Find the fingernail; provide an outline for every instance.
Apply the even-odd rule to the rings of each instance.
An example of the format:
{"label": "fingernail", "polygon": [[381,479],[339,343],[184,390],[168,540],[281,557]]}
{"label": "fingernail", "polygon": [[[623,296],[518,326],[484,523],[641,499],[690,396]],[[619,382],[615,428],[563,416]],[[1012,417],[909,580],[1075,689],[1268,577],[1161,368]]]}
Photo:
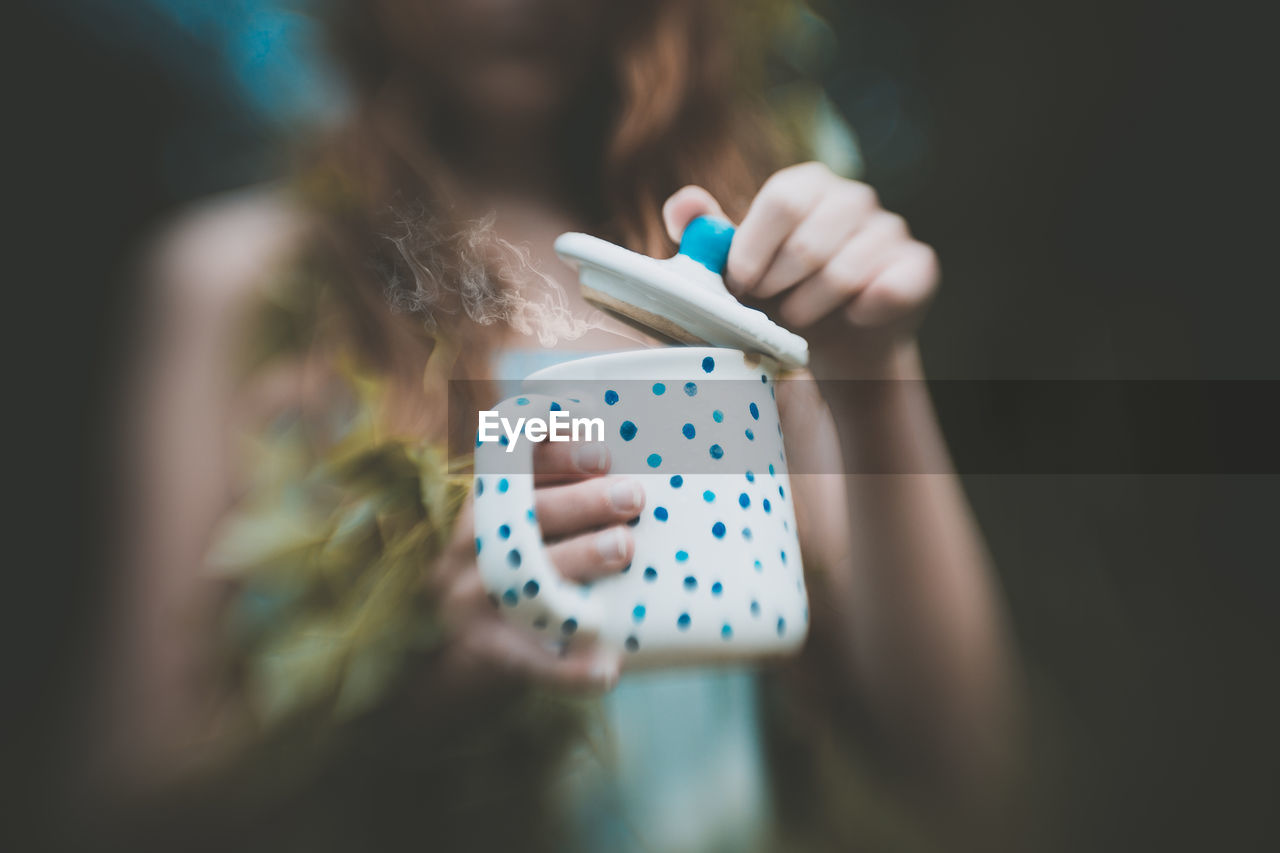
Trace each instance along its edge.
{"label": "fingernail", "polygon": [[604,690],[611,690],[616,684],[619,677],[619,665],[616,655],[607,651],[601,651],[596,657],[592,664],[591,673],[592,678],[599,683]]}
{"label": "fingernail", "polygon": [[586,473],[600,472],[606,469],[607,465],[606,448],[599,443],[579,445],[574,447],[571,454],[571,459],[579,471]]}
{"label": "fingernail", "polygon": [[641,507],[643,496],[642,491],[638,483],[631,481],[620,481],[611,486],[608,492],[608,499],[613,508],[619,512],[633,512]]}
{"label": "fingernail", "polygon": [[596,548],[601,560],[608,562],[616,562],[624,558],[627,544],[627,537],[624,531],[616,527],[598,534],[596,541]]}

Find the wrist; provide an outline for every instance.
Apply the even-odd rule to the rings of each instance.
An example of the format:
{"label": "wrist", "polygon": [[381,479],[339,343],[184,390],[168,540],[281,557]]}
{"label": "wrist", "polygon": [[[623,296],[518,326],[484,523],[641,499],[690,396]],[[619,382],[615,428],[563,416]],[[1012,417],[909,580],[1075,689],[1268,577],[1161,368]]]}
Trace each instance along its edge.
{"label": "wrist", "polygon": [[879,342],[815,348],[811,355],[811,371],[819,383],[842,380],[920,380],[924,375],[917,341],[914,336]]}

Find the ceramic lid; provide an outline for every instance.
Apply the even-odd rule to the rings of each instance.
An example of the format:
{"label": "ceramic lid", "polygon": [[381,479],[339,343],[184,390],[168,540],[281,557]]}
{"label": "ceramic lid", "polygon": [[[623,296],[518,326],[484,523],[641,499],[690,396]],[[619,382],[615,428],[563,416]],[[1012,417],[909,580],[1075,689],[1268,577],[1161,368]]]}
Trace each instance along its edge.
{"label": "ceramic lid", "polygon": [[731,347],[771,356],[784,367],[802,367],[808,363],[808,346],[805,339],[777,325],[761,311],[742,305],[728,291],[722,277],[735,229],[727,221],[703,216],[692,221],[683,234],[679,252],[669,259],[655,259],[576,231],[563,234],[554,242],[557,254],[578,272],[585,296],[590,302],[648,330],[679,342]]}

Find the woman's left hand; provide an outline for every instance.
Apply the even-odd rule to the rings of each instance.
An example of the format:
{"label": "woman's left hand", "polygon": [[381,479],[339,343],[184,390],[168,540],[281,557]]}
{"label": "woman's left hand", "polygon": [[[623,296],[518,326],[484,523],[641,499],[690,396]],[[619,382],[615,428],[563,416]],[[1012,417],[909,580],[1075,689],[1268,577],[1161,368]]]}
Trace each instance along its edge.
{"label": "woman's left hand", "polygon": [[[809,339],[818,376],[830,369],[874,370],[912,340],[917,325],[939,282],[939,266],[932,248],[913,238],[903,217],[884,211],[874,190],[865,184],[841,178],[820,163],[804,163],[777,171],[757,193],[739,227],[729,252],[725,281],[737,298],[764,304],[786,326],[803,331]],[[699,215],[725,216],[715,199],[703,188],[689,185],[673,194],[663,207],[664,222],[670,236],[677,242],[688,223]]]}

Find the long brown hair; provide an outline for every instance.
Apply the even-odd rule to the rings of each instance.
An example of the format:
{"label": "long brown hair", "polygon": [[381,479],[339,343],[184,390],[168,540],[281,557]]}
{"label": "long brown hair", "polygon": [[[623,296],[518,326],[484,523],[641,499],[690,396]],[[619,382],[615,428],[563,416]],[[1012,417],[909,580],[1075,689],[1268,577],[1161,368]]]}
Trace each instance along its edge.
{"label": "long brown hair", "polygon": [[[637,0],[616,5],[612,44],[606,46],[608,73],[595,75],[562,131],[561,153],[573,167],[564,171],[579,178],[571,191],[592,231],[635,250],[662,256],[673,249],[661,223],[661,202],[679,187],[693,182],[707,188],[736,219],[776,163],[781,149],[752,93],[760,74],[750,54],[756,47],[729,23],[761,18],[762,10],[779,5],[762,0],[729,7],[723,0]],[[385,237],[394,227],[387,218],[409,208],[424,219],[438,224],[449,219],[450,180],[431,138],[422,132],[392,84],[397,69],[374,3],[363,0],[333,0],[330,19],[330,44],[350,81],[356,104],[353,121],[326,144],[304,183],[319,210],[322,229],[341,267],[350,329],[363,355],[391,375],[418,382],[428,358],[453,336],[453,351],[448,368],[452,378],[482,378],[496,330],[482,327],[457,299],[436,302],[436,318],[392,313],[387,305],[404,258]],[[413,416],[421,428],[439,435],[440,420],[424,409]]]}

